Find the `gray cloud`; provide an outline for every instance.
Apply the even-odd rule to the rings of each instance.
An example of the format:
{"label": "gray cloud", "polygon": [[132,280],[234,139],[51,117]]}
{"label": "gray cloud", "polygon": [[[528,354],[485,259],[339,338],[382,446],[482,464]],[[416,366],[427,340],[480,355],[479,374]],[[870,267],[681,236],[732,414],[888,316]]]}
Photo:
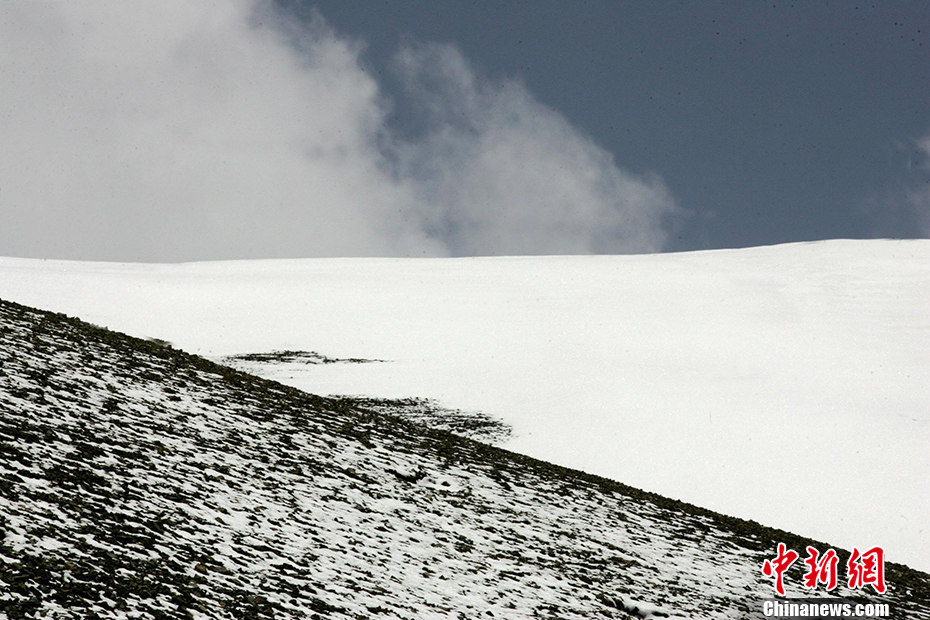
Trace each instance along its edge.
{"label": "gray cloud", "polygon": [[930,237],[930,133],[913,142],[920,156],[916,166],[917,174],[913,184],[907,193],[908,201],[912,209],[918,233],[924,237]]}
{"label": "gray cloud", "polygon": [[6,144],[0,156],[0,254],[112,260],[185,260],[290,256],[506,254],[657,251],[663,247],[665,218],[675,210],[674,202],[659,177],[634,175],[619,168],[608,153],[515,82],[493,82],[477,75],[453,47],[430,45],[399,51],[396,63],[412,105],[422,107],[426,123],[416,137],[401,139],[391,132],[385,89],[361,67],[361,45],[332,31],[321,18],[306,28],[285,24],[266,6],[246,0],[213,3],[139,2],[3,3],[0,7],[0,131]]}
{"label": "gray cloud", "polygon": [[895,169],[897,176],[889,186],[880,191],[876,191],[862,199],[860,210],[872,223],[872,233],[877,236],[892,238],[930,238],[930,133],[921,137],[902,140],[894,145],[899,164]]}

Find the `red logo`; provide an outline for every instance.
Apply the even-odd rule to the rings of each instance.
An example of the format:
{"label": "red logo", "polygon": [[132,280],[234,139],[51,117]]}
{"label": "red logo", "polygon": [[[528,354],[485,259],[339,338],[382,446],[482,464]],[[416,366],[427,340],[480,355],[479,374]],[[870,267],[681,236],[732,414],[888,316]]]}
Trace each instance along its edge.
{"label": "red logo", "polygon": [[876,592],[880,594],[886,591],[884,579],[884,566],[883,549],[879,547],[874,547],[860,554],[858,549],[854,548],[851,556],[847,564],[848,587],[856,589],[862,588],[867,585],[871,585]]}
{"label": "red logo", "polygon": [[786,550],[786,545],[783,543],[778,543],[778,552],[774,562],[766,559],[763,564],[762,571],[765,576],[774,576],[776,583],[776,591],[781,595],[785,595],[783,575],[788,569],[798,558],[799,554],[792,550]]}
{"label": "red logo", "polygon": [[806,549],[809,555],[805,560],[808,570],[803,577],[803,587],[810,589],[816,589],[818,583],[825,583],[828,591],[833,590],[837,585],[837,570],[838,558],[836,552],[831,548],[818,560],[820,554],[815,548],[808,546]]}
{"label": "red logo", "polygon": [[[884,556],[882,547],[874,547],[862,553],[855,547],[847,563],[847,586],[852,589],[860,589],[869,584],[879,595],[887,590],[884,579]],[[802,587],[813,590],[823,583],[828,591],[836,588],[838,581],[837,570],[839,559],[834,549],[829,549],[823,554],[809,545],[806,549],[808,555],[803,563],[808,567],[802,579]],[[776,557],[763,561],[762,572],[765,576],[774,577],[776,593],[785,596],[784,574],[800,556],[796,551],[790,549],[783,543],[778,543]]]}

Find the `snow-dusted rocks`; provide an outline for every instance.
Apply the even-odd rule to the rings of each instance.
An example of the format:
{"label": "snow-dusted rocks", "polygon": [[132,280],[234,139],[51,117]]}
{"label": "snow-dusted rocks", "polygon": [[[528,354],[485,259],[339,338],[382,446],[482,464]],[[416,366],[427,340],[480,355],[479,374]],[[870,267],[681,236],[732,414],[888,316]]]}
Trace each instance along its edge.
{"label": "snow-dusted rocks", "polygon": [[[456,618],[545,618],[565,620],[600,617],[746,618],[771,594],[771,585],[758,568],[780,539],[797,548],[810,541],[404,421],[365,409],[359,401],[316,397],[144,340],[131,338],[59,316],[0,301],[0,595],[0,617],[73,619]],[[930,618],[930,576],[889,563],[885,600],[900,618]]]}

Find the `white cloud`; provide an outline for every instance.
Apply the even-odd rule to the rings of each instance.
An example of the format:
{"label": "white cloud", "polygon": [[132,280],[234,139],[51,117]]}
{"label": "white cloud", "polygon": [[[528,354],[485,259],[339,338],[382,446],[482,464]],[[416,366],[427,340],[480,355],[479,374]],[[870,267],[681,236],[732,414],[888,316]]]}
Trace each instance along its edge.
{"label": "white cloud", "polygon": [[663,217],[675,210],[669,193],[657,177],[639,178],[618,168],[611,155],[573,127],[555,111],[540,104],[520,84],[513,82],[492,83],[478,78],[458,51],[450,46],[431,45],[401,51],[396,62],[413,99],[421,103],[427,118],[425,134],[403,151],[403,173],[412,180],[431,210],[423,216],[432,229],[438,230],[457,254],[643,252],[659,249],[664,241]]}
{"label": "white cloud", "polygon": [[397,61],[413,99],[428,112],[428,130],[411,142],[391,137],[383,89],[360,65],[361,46],[334,32],[321,20],[299,29],[280,20],[269,8],[246,0],[211,3],[138,2],[3,3],[0,7],[0,129],[6,145],[0,156],[0,254],[118,260],[185,260],[243,257],[350,255],[413,255],[655,251],[663,247],[663,218],[675,208],[668,192],[657,178],[639,178],[618,168],[608,153],[514,82],[493,83],[475,74],[454,48],[433,45],[401,52]]}

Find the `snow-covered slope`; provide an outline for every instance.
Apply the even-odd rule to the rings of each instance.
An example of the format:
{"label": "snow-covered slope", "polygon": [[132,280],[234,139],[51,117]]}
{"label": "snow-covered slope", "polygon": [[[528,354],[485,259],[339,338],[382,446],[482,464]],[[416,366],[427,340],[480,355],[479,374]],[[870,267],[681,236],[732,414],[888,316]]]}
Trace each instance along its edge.
{"label": "snow-covered slope", "polygon": [[440,259],[334,259],[159,265],[92,264],[18,259],[0,259],[0,297],[75,315],[136,336],[163,338],[188,351],[210,356],[290,350],[315,351],[330,358],[384,360],[370,363],[251,365],[254,371],[314,393],[433,398],[445,406],[497,416],[513,427],[506,448],[849,548],[883,545],[890,560],[930,570],[930,241],[835,241],[737,250],[643,256]]}
{"label": "snow-covered slope", "polygon": [[[0,301],[0,618],[99,619],[368,619],[541,618],[564,620],[598,618],[758,618],[773,585],[759,569],[780,540],[799,550],[812,542],[624,486],[359,409],[355,402],[316,397],[160,346]],[[888,563],[885,595],[864,592],[867,601],[888,603],[896,619],[930,618],[930,576]],[[790,594],[800,596],[800,561],[786,579]],[[835,594],[853,595],[841,585]]]}

